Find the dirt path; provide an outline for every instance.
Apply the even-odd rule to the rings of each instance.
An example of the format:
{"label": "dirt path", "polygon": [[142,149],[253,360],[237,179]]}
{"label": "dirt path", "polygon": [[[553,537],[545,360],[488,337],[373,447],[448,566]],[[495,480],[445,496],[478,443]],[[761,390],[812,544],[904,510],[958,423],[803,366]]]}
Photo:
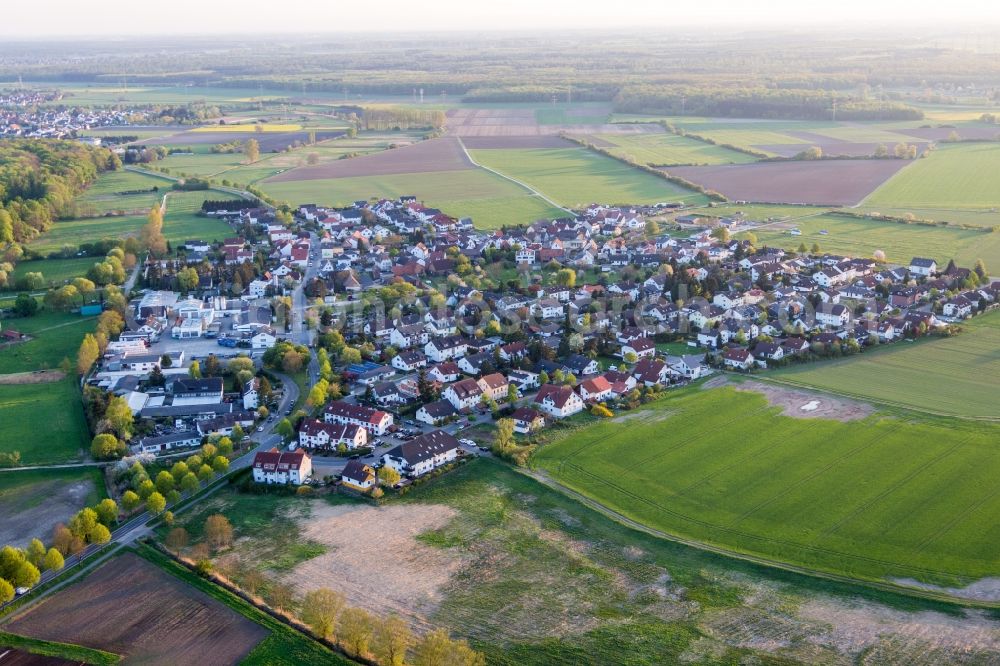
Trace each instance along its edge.
{"label": "dirt path", "polygon": [[55,382],[61,380],[65,377],[65,373],[58,370],[43,370],[41,371],[0,374],[0,385],[12,385],[35,384]]}

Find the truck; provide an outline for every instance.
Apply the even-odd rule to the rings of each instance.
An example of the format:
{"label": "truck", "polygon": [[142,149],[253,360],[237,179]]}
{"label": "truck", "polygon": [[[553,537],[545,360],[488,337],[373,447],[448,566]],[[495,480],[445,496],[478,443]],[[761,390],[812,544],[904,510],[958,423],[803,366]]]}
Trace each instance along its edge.
{"label": "truck", "polygon": [[217,340],[218,345],[225,347],[235,348],[237,345],[237,340],[233,338],[227,337],[219,337]]}

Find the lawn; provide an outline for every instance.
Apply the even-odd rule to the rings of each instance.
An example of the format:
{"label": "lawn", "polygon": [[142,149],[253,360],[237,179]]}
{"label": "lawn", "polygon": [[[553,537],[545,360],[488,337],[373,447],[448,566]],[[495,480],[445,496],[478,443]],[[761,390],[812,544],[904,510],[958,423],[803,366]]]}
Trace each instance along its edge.
{"label": "lawn", "polygon": [[[863,203],[867,207],[907,210],[912,208],[945,209],[992,209],[1000,206],[1000,182],[995,175],[1000,161],[1000,143],[970,143],[948,144],[942,143],[928,157],[914,161],[870,195]],[[992,224],[1000,223],[1000,217],[994,217]]]}
{"label": "lawn", "polygon": [[[76,199],[77,214],[89,216],[101,214],[111,211],[125,211],[130,212],[147,211],[153,206],[159,204],[165,191],[169,190],[171,183],[168,179],[122,169],[103,173],[85,192]],[[142,190],[150,190],[155,187],[158,191],[133,194],[120,194]]]}
{"label": "lawn", "polygon": [[59,258],[19,262],[12,273],[13,283],[15,283],[28,272],[41,272],[48,286],[61,286],[76,277],[85,276],[92,266],[102,258],[98,257],[73,257],[65,259]]}
{"label": "lawn", "polygon": [[89,436],[78,389],[74,377],[51,383],[17,385],[0,385],[0,452],[20,451],[22,464],[28,465],[67,462],[80,459],[89,446]]}
{"label": "lawn", "polygon": [[920,410],[951,415],[998,418],[1000,401],[1000,311],[974,318],[962,324],[963,333],[946,339],[927,339],[911,344],[902,343],[884,347],[865,354],[827,363],[794,366],[777,371],[774,375],[783,381],[886,402]]}
{"label": "lawn", "polygon": [[293,204],[307,202],[331,205],[343,205],[356,200],[374,197],[395,198],[412,193],[429,206],[437,207],[449,214],[458,217],[471,217],[478,228],[493,229],[505,224],[526,224],[545,217],[554,218],[565,214],[517,185],[484,170],[469,169],[458,171],[434,172],[280,182],[263,182],[258,185],[269,195]]}
{"label": "lawn", "polygon": [[[44,254],[60,251],[65,245],[76,248],[82,243],[108,239],[121,238],[131,235],[137,235],[147,219],[146,213],[138,215],[104,217],[82,218],[55,221],[50,230],[29,243],[28,247],[34,251]],[[92,264],[97,258],[91,258]]]}
{"label": "lawn", "polygon": [[919,420],[911,412],[896,418],[881,414],[849,422],[785,417],[761,395],[727,388],[681,390],[639,410],[573,432],[540,449],[533,462],[562,483],[641,523],[676,535],[729,550],[834,573],[869,579],[911,578],[934,583],[958,584],[1000,574],[1000,558],[995,547],[1000,521],[1000,494],[994,481],[1000,472],[999,428],[994,425],[953,420]]}
{"label": "lawn", "polygon": [[197,215],[205,199],[231,199],[234,195],[215,190],[186,192],[176,191],[170,194],[167,201],[167,209],[164,219],[163,232],[167,239],[175,245],[190,239],[197,239],[212,242],[232,235],[232,228],[222,220]]}
{"label": "lawn", "polygon": [[692,205],[707,201],[703,195],[681,188],[667,181],[611,158],[583,148],[574,147],[549,149],[499,149],[470,151],[475,161],[529,185],[563,206],[574,208],[597,202],[609,204],[639,204],[666,201],[683,201]]}
{"label": "lawn", "polygon": [[78,314],[43,311],[34,316],[26,318],[8,318],[1,321],[4,330],[13,329],[32,336],[32,340],[15,344],[0,350],[0,374],[57,368],[66,357],[73,360],[85,333],[92,332],[94,328],[95,317],[82,317]]}
{"label": "lawn", "polygon": [[606,148],[617,155],[629,158],[637,162],[654,166],[745,163],[755,161],[752,156],[685,136],[669,134],[638,134],[636,135],[596,135],[597,139],[614,144],[615,148]]}
{"label": "lawn", "polygon": [[[983,259],[987,266],[994,269],[1000,267],[1000,234],[952,227],[911,224],[905,225],[891,222],[859,219],[835,215],[822,215],[791,220],[785,224],[753,230],[760,244],[794,250],[804,243],[810,248],[815,242],[824,251],[860,257],[871,257],[876,250],[884,250],[889,261],[906,265],[914,255],[930,257],[945,265],[952,258],[960,265],[971,268],[977,259]],[[798,228],[802,234],[794,237],[787,232],[790,227]]]}

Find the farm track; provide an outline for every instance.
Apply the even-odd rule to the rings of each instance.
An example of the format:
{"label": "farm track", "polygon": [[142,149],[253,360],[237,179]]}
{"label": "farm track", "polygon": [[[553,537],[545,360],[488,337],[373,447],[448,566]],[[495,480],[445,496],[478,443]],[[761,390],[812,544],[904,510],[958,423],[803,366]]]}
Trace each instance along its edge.
{"label": "farm track", "polygon": [[[948,603],[965,607],[989,609],[1000,609],[1000,602],[985,601],[932,590],[874,579],[854,577],[806,567],[730,549],[653,528],[629,517],[563,484],[544,473],[522,468],[515,468],[519,472],[625,526],[652,536],[714,554],[774,569],[823,580],[855,586],[860,586],[900,595]],[[943,572],[921,569],[921,572],[952,576]]]}

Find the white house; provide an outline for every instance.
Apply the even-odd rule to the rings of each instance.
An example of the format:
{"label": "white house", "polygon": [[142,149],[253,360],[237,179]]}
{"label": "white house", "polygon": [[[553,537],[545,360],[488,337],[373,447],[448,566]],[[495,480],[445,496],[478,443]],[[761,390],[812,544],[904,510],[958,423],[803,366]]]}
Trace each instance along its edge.
{"label": "white house", "polygon": [[366,446],[368,442],[367,429],[356,424],[328,423],[314,419],[304,419],[299,430],[299,446],[306,448],[322,448],[337,449],[342,443],[348,450]]}
{"label": "white house", "polygon": [[499,402],[505,400],[507,397],[509,383],[506,377],[501,373],[497,372],[481,377],[477,382],[483,393],[489,396],[494,400]]}
{"label": "white house", "polygon": [[441,395],[457,410],[473,408],[480,403],[483,390],[475,379],[467,378],[454,383],[448,386]]}
{"label": "white house", "polygon": [[514,431],[521,434],[529,434],[542,428],[545,424],[544,416],[536,410],[527,407],[515,410],[510,417],[514,423]]}
{"label": "white house", "polygon": [[460,444],[455,437],[441,430],[435,430],[398,445],[383,455],[382,459],[384,465],[391,467],[404,476],[417,477],[427,473],[438,467],[453,461],[458,457],[460,450]]}
{"label": "white house", "polygon": [[355,490],[367,491],[373,487],[376,483],[376,475],[374,470],[369,466],[357,460],[351,460],[345,466],[341,474],[341,480],[343,484]]}
{"label": "white house", "polygon": [[851,312],[849,308],[841,304],[836,304],[822,303],[816,310],[815,314],[817,323],[830,328],[840,328],[845,326],[849,323],[851,316]]}
{"label": "white house", "polygon": [[564,418],[584,410],[584,401],[570,387],[550,384],[545,384],[539,390],[534,399],[535,406],[542,411],[556,418]]}
{"label": "white house", "polygon": [[581,399],[586,402],[600,402],[608,399],[612,397],[612,387],[610,383],[604,376],[598,375],[598,376],[585,380],[579,384],[579,391]]}
{"label": "white house", "polygon": [[439,363],[463,356],[467,351],[468,344],[466,340],[460,336],[445,336],[443,337],[437,337],[427,342],[424,348],[424,352],[428,358],[435,363]]}
{"label": "white house", "polygon": [[927,277],[932,275],[937,272],[937,265],[935,260],[926,258],[914,257],[911,261],[908,268],[910,273]]}
{"label": "white house", "polygon": [[292,452],[281,452],[276,447],[270,450],[256,453],[252,465],[254,481],[258,483],[290,485],[299,485],[304,483],[312,476],[312,464],[311,457],[300,449]]}
{"label": "white house", "polygon": [[438,426],[448,419],[457,415],[457,412],[452,403],[445,399],[425,404],[418,409],[415,415],[416,420],[434,426]]}
{"label": "white house", "polygon": [[726,350],[723,355],[723,361],[726,366],[731,368],[745,370],[751,367],[754,363],[754,357],[748,350],[735,348]]}
{"label": "white house", "polygon": [[260,382],[259,378],[255,377],[245,383],[242,388],[242,394],[243,406],[245,410],[255,410],[259,407],[260,401]]}
{"label": "white house", "polygon": [[338,401],[334,401],[324,410],[324,420],[328,423],[341,423],[361,426],[376,436],[382,436],[393,424],[393,417],[390,413],[360,405]]}

